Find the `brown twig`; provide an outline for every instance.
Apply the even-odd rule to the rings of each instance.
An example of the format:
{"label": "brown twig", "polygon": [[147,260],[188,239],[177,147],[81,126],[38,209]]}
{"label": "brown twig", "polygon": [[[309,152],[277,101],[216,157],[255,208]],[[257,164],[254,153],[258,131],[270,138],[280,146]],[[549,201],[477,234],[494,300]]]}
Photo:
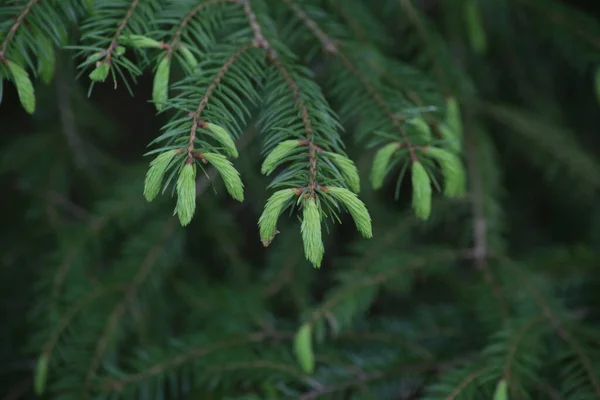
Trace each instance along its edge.
{"label": "brown twig", "polygon": [[29,0],[26,5],[18,16],[14,23],[10,28],[7,35],[1,45],[0,50],[0,61],[6,61],[6,53],[9,42],[13,39],[17,31],[22,25],[26,17],[30,12],[33,7],[39,0]]}
{"label": "brown twig", "polygon": [[505,364],[503,371],[503,376],[509,388],[515,397],[518,398],[517,392],[515,393],[513,384],[511,386],[511,374],[512,370],[511,368],[512,362],[518,350],[520,343],[522,339],[528,331],[538,324],[543,321],[544,315],[539,315],[536,317],[531,319],[515,336],[511,341]]}
{"label": "brown twig", "polygon": [[221,3],[231,2],[235,3],[239,0],[209,0],[195,6],[192,10],[190,10],[180,23],[169,45],[165,45],[167,49],[166,57],[169,58],[172,54],[175,48],[181,44],[180,39],[185,29],[192,19],[200,12],[204,9],[216,4]]}
{"label": "brown twig", "polygon": [[592,362],[589,357],[581,346],[564,326],[561,320],[552,310],[545,300],[542,294],[531,283],[528,277],[506,257],[499,257],[504,261],[504,265],[508,266],[512,270],[520,277],[519,282],[523,284],[534,300],[542,310],[544,315],[552,325],[555,331],[565,342],[569,344],[581,363],[585,370],[597,396],[600,398],[600,381],[594,371]]}
{"label": "brown twig", "polygon": [[139,269],[118,305],[114,308],[105,325],[102,333],[97,343],[92,360],[86,375],[84,387],[85,394],[89,389],[92,379],[100,364],[101,358],[107,346],[112,335],[126,311],[128,306],[136,295],[140,286],[150,274],[153,268],[158,261],[164,249],[164,241],[171,237],[174,230],[177,225],[175,218],[170,218],[165,225],[165,228],[158,243],[149,250]]}
{"label": "brown twig", "polygon": [[457,396],[461,394],[462,390],[464,389],[486,371],[482,368],[469,374],[444,400],[454,400]]}
{"label": "brown twig", "polygon": [[255,43],[247,43],[247,44],[238,49],[224,64],[219,70],[205,93],[192,117],[192,124],[188,144],[187,151],[190,162],[193,157],[194,145],[198,127],[204,128],[207,123],[199,118],[206,107],[214,90],[218,87],[229,68],[238,60],[240,56],[251,48],[255,47]]}
{"label": "brown twig", "polygon": [[260,25],[257,20],[255,13],[252,10],[250,0],[238,0],[244,4],[244,11],[248,19],[255,36],[254,40],[257,47],[265,49],[268,58],[278,70],[294,96],[294,100],[301,113],[301,117],[306,136],[306,143],[308,147],[309,169],[309,178],[308,193],[311,197],[315,195],[315,190],[319,188],[317,177],[317,156],[318,148],[314,143],[314,135],[313,128],[308,109],[301,96],[301,89],[294,79],[292,75],[282,63],[279,56],[270,43],[264,36]]}
{"label": "brown twig", "polygon": [[[345,287],[345,289],[329,299],[313,312],[310,318],[310,324],[316,323],[319,319],[336,306],[336,305],[362,288],[380,284],[387,281],[395,275],[405,272],[405,268],[393,268],[362,280],[357,281]],[[471,249],[459,251],[453,251],[439,254],[434,257],[419,259],[405,266],[407,268],[416,269],[420,268],[429,263],[463,258],[471,258],[473,253]]]}
{"label": "brown twig", "polygon": [[226,339],[215,343],[209,346],[192,349],[167,360],[154,365],[145,371],[124,376],[118,379],[110,378],[105,381],[104,388],[105,391],[120,391],[128,384],[149,378],[150,377],[159,374],[168,369],[177,367],[195,359],[200,358],[220,350],[247,344],[260,342],[266,339],[268,336],[261,332],[256,332],[245,336]]}
{"label": "brown twig", "polygon": [[105,51],[105,61],[110,67],[112,58],[112,53],[117,47],[118,38],[119,39],[138,6],[139,6],[140,0],[133,0],[133,1],[125,16],[121,22],[111,41],[110,45],[108,47]]}
{"label": "brown twig", "polygon": [[326,52],[339,58],[344,66],[361,82],[367,92],[383,111],[385,115],[389,118],[392,124],[400,133],[406,145],[412,162],[418,162],[418,157],[415,150],[400,120],[391,109],[383,97],[365,76],[359,72],[358,68],[351,61],[339,48],[331,38],[319,27],[317,23],[313,20],[291,0],[283,0],[295,13],[300,20],[308,27],[321,43]]}

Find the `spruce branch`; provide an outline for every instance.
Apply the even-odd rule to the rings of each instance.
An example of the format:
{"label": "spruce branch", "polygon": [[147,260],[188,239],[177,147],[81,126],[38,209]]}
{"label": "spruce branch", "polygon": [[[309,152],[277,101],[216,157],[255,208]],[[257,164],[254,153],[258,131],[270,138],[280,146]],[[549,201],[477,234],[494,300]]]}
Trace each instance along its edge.
{"label": "spruce branch", "polygon": [[230,2],[236,3],[239,0],[209,0],[198,4],[191,9],[180,22],[169,44],[163,44],[163,46],[167,48],[167,53],[165,57],[170,58],[172,54],[177,47],[181,46],[181,37],[188,26],[193,19],[202,11],[207,8],[216,4]]}
{"label": "spruce branch", "polygon": [[529,0],[513,0],[516,2],[524,4],[527,6],[534,8],[541,13],[554,24],[564,27],[588,43],[597,50],[600,50],[600,36],[597,36],[588,30],[586,25],[578,23],[569,19],[568,14],[563,12],[562,5],[553,3],[550,7],[546,3],[543,7],[535,1]]}
{"label": "spruce branch", "polygon": [[332,313],[332,310],[339,304],[355,295],[355,293],[369,287],[381,285],[393,277],[397,274],[406,273],[406,268],[413,270],[421,268],[430,263],[454,260],[463,258],[470,259],[473,255],[471,249],[460,251],[452,251],[438,254],[430,258],[423,258],[412,261],[410,264],[401,269],[389,269],[373,275],[366,275],[362,280],[353,282],[340,288],[334,295],[330,297],[315,310],[311,314],[308,320],[311,325],[314,325],[317,321],[328,313]]}
{"label": "spruce branch", "polygon": [[137,382],[162,374],[168,370],[179,367],[194,360],[225,349],[256,343],[261,343],[270,337],[262,332],[254,332],[249,334],[237,337],[224,339],[213,343],[210,345],[191,349],[157,364],[153,365],[144,371],[128,375],[118,378],[107,378],[102,385],[104,391],[122,391],[125,386]]}
{"label": "spruce branch", "polygon": [[517,354],[525,336],[537,325],[544,321],[544,315],[539,315],[533,318],[520,329],[512,339],[510,343],[508,353],[507,351],[506,359],[503,370],[503,377],[507,384],[513,396],[516,398],[520,395],[516,390],[514,385],[513,385],[511,373],[513,372],[513,366],[516,362]]}
{"label": "spruce branch", "polygon": [[255,43],[250,42],[242,46],[234,53],[228,59],[219,70],[212,81],[198,105],[197,109],[192,115],[192,122],[189,137],[188,145],[186,150],[189,158],[191,159],[194,157],[193,154],[198,127],[208,129],[207,122],[200,119],[202,113],[206,107],[213,93],[221,82],[228,70],[240,57],[243,54],[255,46]]}
{"label": "spruce branch", "polygon": [[543,295],[531,282],[529,277],[509,259],[505,257],[499,257],[503,264],[518,275],[524,287],[541,309],[545,318],[549,321],[560,338],[570,345],[585,371],[596,395],[600,398],[600,380],[595,372],[592,362],[578,341],[566,327],[562,320],[553,310],[545,299]]}
{"label": "spruce branch", "polygon": [[[118,41],[134,13],[137,7],[139,6],[140,0],[133,0],[127,12],[118,27],[110,42],[109,46],[104,50],[105,62],[111,67],[111,61],[113,56],[113,52],[116,51]],[[115,83],[115,89],[116,87],[116,81]]]}
{"label": "spruce branch", "polygon": [[32,9],[40,0],[29,0],[17,17],[15,21],[10,28],[0,47],[0,61],[6,62],[6,56],[7,48],[9,44],[14,37],[18,30],[23,24],[26,18]]}
{"label": "spruce branch", "polygon": [[163,252],[164,241],[171,237],[176,226],[174,219],[169,219],[165,224],[164,230],[160,240],[156,245],[151,247],[147,253],[131,283],[124,294],[122,299],[113,309],[107,319],[103,330],[96,343],[95,349],[92,358],[85,376],[85,380],[82,395],[87,396],[91,387],[92,381],[101,363],[101,359],[107,348],[110,340],[118,326],[123,316],[127,311],[128,307],[135,298],[140,287],[150,275],[155,265],[158,261]]}
{"label": "spruce branch", "polygon": [[459,384],[444,400],[453,400],[457,398],[461,395],[464,389],[475,382],[478,378],[486,372],[484,368],[481,368],[467,375]]}
{"label": "spruce branch", "polygon": [[418,157],[411,141],[400,120],[397,116],[391,109],[388,103],[381,94],[365,75],[360,73],[358,69],[350,59],[330,37],[321,29],[317,23],[313,20],[299,7],[291,0],[283,0],[314,34],[318,38],[326,52],[340,59],[343,64],[356,78],[363,86],[365,90],[379,106],[390,120],[393,126],[399,131],[408,150],[410,158],[413,163],[418,161]]}

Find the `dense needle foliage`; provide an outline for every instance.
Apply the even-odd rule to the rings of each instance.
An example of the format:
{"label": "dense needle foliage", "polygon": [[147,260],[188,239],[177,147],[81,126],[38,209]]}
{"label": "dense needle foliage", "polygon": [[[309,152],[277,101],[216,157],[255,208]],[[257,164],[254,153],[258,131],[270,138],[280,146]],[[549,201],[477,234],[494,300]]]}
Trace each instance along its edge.
{"label": "dense needle foliage", "polygon": [[600,8],[592,1],[537,0],[0,0],[0,183],[3,187],[0,253],[3,304],[0,356],[0,395],[4,399],[496,399],[600,399],[600,139]]}

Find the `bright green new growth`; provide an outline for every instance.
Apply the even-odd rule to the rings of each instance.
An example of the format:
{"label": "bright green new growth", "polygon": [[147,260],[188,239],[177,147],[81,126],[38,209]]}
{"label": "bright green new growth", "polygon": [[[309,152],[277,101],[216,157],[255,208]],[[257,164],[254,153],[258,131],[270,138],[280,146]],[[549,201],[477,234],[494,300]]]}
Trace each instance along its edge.
{"label": "bright green new growth", "polygon": [[122,37],[122,42],[136,48],[161,48],[161,43],[151,38],[149,38],[143,35],[133,34]]}
{"label": "bright green new growth", "polygon": [[202,156],[212,164],[222,177],[228,192],[235,200],[242,202],[244,199],[244,194],[243,192],[244,186],[241,180],[239,172],[235,169],[230,161],[223,155],[215,153],[202,153]]}
{"label": "bright green new growth", "polygon": [[440,124],[438,127],[439,132],[448,148],[455,152],[460,152],[462,148],[461,137],[457,134],[445,124]]}
{"label": "bright green new growth", "polygon": [[164,107],[164,103],[167,101],[168,97],[169,76],[170,72],[170,58],[166,57],[162,57],[159,63],[154,77],[153,86],[152,97],[157,111],[161,111]]}
{"label": "bright green new growth", "polygon": [[426,142],[430,141],[432,137],[431,130],[429,126],[422,117],[416,117],[406,121],[411,124],[412,124],[420,135]]}
{"label": "bright green new growth", "polygon": [[417,161],[412,163],[412,184],[413,188],[412,205],[416,216],[423,220],[428,220],[431,211],[432,191],[430,178],[427,172],[421,163]]}
{"label": "bright green new growth", "polygon": [[330,159],[340,170],[346,182],[352,191],[356,193],[360,193],[360,179],[357,168],[353,161],[347,157],[336,153],[328,152],[326,154]]}
{"label": "bright green new growth", "polygon": [[56,59],[54,47],[52,43],[46,36],[38,38],[41,47],[45,49],[44,54],[39,56],[38,63],[38,72],[41,78],[44,83],[49,84],[51,81],[54,74],[56,63]]}
{"label": "bright green new growth", "polygon": [[494,395],[493,400],[508,400],[508,385],[505,379],[503,379],[498,382]]}
{"label": "bright green new growth", "polygon": [[321,215],[319,207],[313,198],[303,200],[303,218],[301,226],[301,232],[304,245],[304,251],[306,259],[312,263],[315,268],[319,268],[321,264],[324,253],[324,248],[322,240],[321,221]]}
{"label": "bright green new growth", "polygon": [[179,50],[190,70],[195,70],[198,66],[198,61],[194,55],[188,48],[186,45],[182,44],[179,45]]}
{"label": "bright green new growth", "polygon": [[463,132],[460,109],[458,102],[455,97],[449,97],[447,100],[447,106],[445,118],[445,124],[439,124],[439,130],[444,140],[445,139],[452,150],[456,152],[460,152],[462,145],[462,140]]}
{"label": "bright green new growth", "polygon": [[477,4],[477,0],[467,0],[464,5],[465,9],[464,9],[467,28],[471,47],[474,52],[478,54],[484,54],[487,48],[487,39],[481,18],[479,5]]}
{"label": "bright green new growth", "polygon": [[27,113],[32,114],[35,110],[35,95],[33,86],[28,74],[22,67],[15,63],[8,60],[6,64],[12,76],[14,84],[15,84],[20,102]]}
{"label": "bright green new growth", "polygon": [[104,82],[108,76],[110,67],[108,63],[104,62],[103,62],[98,66],[89,74],[89,78],[93,81],[100,82]]}
{"label": "bright green new growth", "polygon": [[282,160],[296,148],[301,145],[299,140],[286,140],[279,143],[268,155],[265,159],[262,165],[261,169],[261,173],[267,176],[271,174]]}
{"label": "bright green new growth", "polygon": [[399,143],[395,142],[394,143],[390,143],[378,150],[374,158],[371,173],[371,181],[373,189],[377,189],[382,188],[385,177],[387,173],[387,169],[391,158],[395,151],[399,150]]}
{"label": "bright green new growth", "polygon": [[273,193],[268,200],[260,217],[258,222],[261,240],[265,243],[270,241],[275,233],[277,222],[278,219],[286,202],[295,195],[294,189],[283,189]]}
{"label": "bright green new growth", "polygon": [[44,393],[48,374],[49,359],[47,353],[42,353],[39,358],[36,364],[35,372],[34,377],[34,391],[37,396],[40,396]]}
{"label": "bright green new growth", "polygon": [[465,194],[466,188],[466,175],[463,164],[458,156],[446,150],[438,148],[428,148],[426,154],[434,158],[440,165],[444,179],[444,192],[447,197],[459,197]]}
{"label": "bright green new growth", "polygon": [[347,189],[338,187],[328,187],[324,191],[345,205],[353,219],[359,232],[366,238],[372,238],[372,224],[370,215],[364,203],[358,198],[357,194]]}
{"label": "bright green new growth", "polygon": [[182,169],[177,182],[177,202],[175,212],[178,216],[182,227],[187,225],[192,221],[196,206],[196,184],[195,180],[196,172],[196,165],[192,163],[186,163]]}
{"label": "bright green new growth", "polygon": [[315,361],[312,345],[312,331],[311,327],[307,322],[301,326],[296,335],[294,341],[294,350],[301,368],[307,373],[314,373]]}
{"label": "bright green new growth", "polygon": [[215,135],[214,138],[220,142],[224,146],[226,151],[231,157],[236,158],[240,155],[239,154],[235,144],[231,136],[225,129],[220,126],[210,123],[206,124],[207,129],[211,131]]}
{"label": "bright green new growth", "polygon": [[149,170],[148,170],[145,178],[144,193],[146,200],[150,202],[154,200],[160,191],[162,180],[167,169],[171,161],[177,152],[177,150],[170,150],[160,154],[154,159],[151,161]]}

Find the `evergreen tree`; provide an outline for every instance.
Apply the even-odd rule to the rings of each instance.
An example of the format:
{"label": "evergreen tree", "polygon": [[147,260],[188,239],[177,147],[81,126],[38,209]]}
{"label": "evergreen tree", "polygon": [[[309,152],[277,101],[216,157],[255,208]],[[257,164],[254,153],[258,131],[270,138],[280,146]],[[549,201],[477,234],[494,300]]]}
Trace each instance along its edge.
{"label": "evergreen tree", "polygon": [[598,5],[588,1],[523,0],[0,0],[0,182],[4,190],[2,204],[1,279],[4,298],[0,376],[3,398],[91,399],[600,399],[600,204],[600,139],[600,22]]}

